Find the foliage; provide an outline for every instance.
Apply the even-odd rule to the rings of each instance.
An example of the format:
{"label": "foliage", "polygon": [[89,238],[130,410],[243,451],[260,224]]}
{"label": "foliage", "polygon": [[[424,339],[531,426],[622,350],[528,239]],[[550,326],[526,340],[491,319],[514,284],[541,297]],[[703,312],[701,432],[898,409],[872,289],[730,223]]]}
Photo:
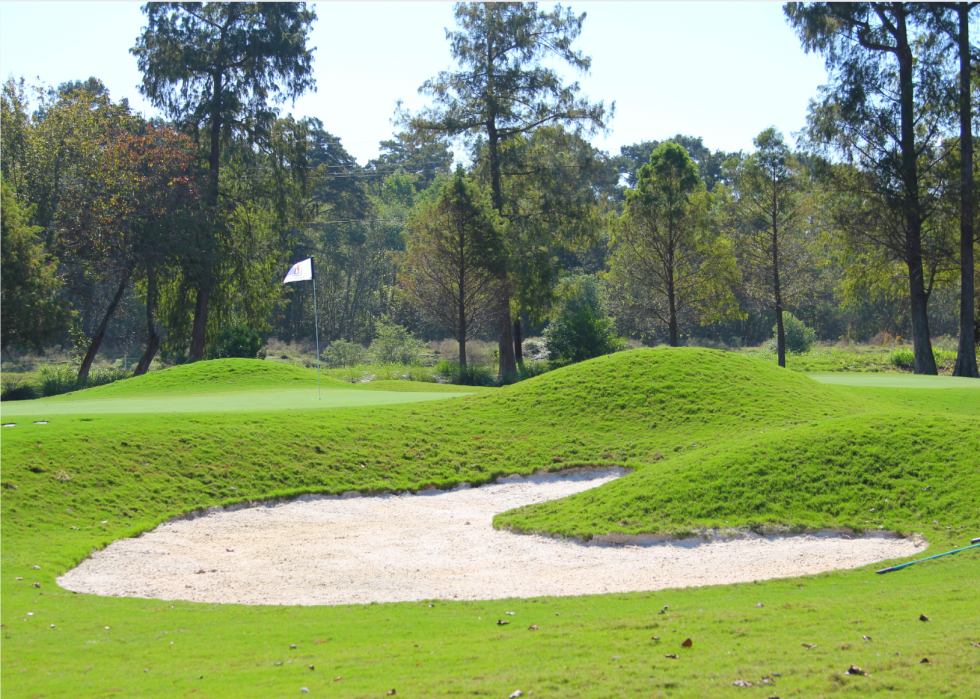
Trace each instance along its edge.
{"label": "foliage", "polygon": [[[539,10],[536,3],[458,3],[454,9],[458,30],[446,32],[458,71],[445,71],[424,83],[419,92],[432,98],[435,104],[408,121],[415,130],[467,137],[478,153],[485,150],[486,167],[493,209],[506,218],[504,182],[507,178],[504,149],[513,141],[547,125],[566,125],[577,132],[592,134],[605,127],[605,121],[612,111],[581,96],[578,82],[566,85],[552,64],[558,61],[577,71],[588,72],[592,60],[571,47],[580,34],[585,17],[559,5],[550,11]],[[497,310],[501,377],[516,373],[516,361],[511,332],[511,288],[505,284],[502,289]],[[541,257],[535,237],[517,236],[508,247],[507,261],[531,257],[536,264],[506,268],[514,288],[527,281],[527,272],[541,272]],[[513,232],[528,232],[518,225]]]}
{"label": "foliage", "polygon": [[405,365],[417,364],[426,343],[418,339],[406,328],[386,318],[381,318],[375,323],[375,335],[370,347],[370,351],[374,361],[378,363],[397,363]]}
{"label": "foliage", "polygon": [[[450,174],[454,156],[449,146],[449,140],[444,134],[416,129],[410,126],[405,130],[395,134],[392,139],[381,141],[379,145],[380,156],[368,162],[367,168],[378,173],[381,181],[379,184],[383,190],[393,176],[401,178],[400,185],[407,180],[413,187],[415,192],[419,193],[430,187],[438,176]],[[396,121],[405,121],[410,117],[402,112],[399,104],[399,111],[396,115]]]}
{"label": "foliage", "polygon": [[914,367],[914,354],[910,348],[897,348],[890,353],[889,358],[890,362],[895,366],[904,370],[912,370]]}
{"label": "foliage", "polygon": [[[713,152],[705,146],[701,137],[678,134],[664,141],[675,143],[684,147],[697,167],[699,176],[705,184],[708,191],[713,191],[716,185],[724,184],[730,180],[730,174],[725,166],[726,161],[739,161],[741,154],[717,150]],[[644,141],[621,147],[620,154],[613,159],[620,176],[625,178],[626,184],[630,187],[635,187],[638,181],[638,172],[642,166],[648,163],[651,155],[663,143],[659,141]]]}
{"label": "foliage", "polygon": [[611,305],[617,316],[626,315],[636,319],[637,324],[658,332],[666,331],[669,345],[677,347],[682,329],[714,320],[739,316],[733,291],[738,275],[729,240],[709,232],[708,212],[709,200],[693,162],[682,146],[668,142],[657,148],[639,172],[637,186],[627,192],[626,210],[617,228],[616,249],[610,261],[608,284]]}
{"label": "foliage", "polygon": [[77,367],[70,364],[64,365],[46,365],[41,367],[33,378],[29,380],[5,377],[3,383],[2,400],[28,400],[59,395],[76,391],[85,388],[92,388],[107,385],[132,376],[131,372],[115,367],[101,367],[89,373],[84,381],[80,382],[77,375]]}
{"label": "foliage", "polygon": [[[813,245],[813,213],[812,198],[808,196],[808,173],[786,144],[781,133],[771,126],[753,140],[758,151],[739,161],[733,172],[730,196],[726,197],[727,227],[733,239],[742,274],[742,290],[756,306],[772,310],[785,322],[784,309],[788,306],[799,306],[811,300],[816,271],[811,249]],[[781,331],[776,331],[777,351],[784,365],[787,346]]]}
{"label": "foliage", "polygon": [[526,359],[518,365],[518,377],[521,381],[541,376],[554,368],[550,362],[544,361],[538,361]]}
{"label": "foliage", "polygon": [[13,376],[8,373],[2,379],[2,388],[0,388],[0,401],[30,400],[40,397],[40,393],[33,383],[17,376]]}
{"label": "foliage", "polygon": [[[816,340],[816,332],[789,312],[783,312],[783,322],[785,338],[785,351],[792,353],[802,353],[809,352]],[[777,340],[778,326],[773,326],[774,335],[766,344],[766,350],[777,353]]]}
{"label": "foliage", "polygon": [[467,386],[480,386],[491,387],[500,385],[491,366],[483,364],[461,364],[457,362],[446,360],[442,360],[434,366],[434,372],[451,384]]}
{"label": "foliage", "polygon": [[487,194],[460,170],[454,176],[437,187],[413,209],[408,226],[410,235],[401,272],[401,280],[410,300],[433,325],[451,334],[459,343],[459,363],[463,369],[466,365],[466,340],[487,327],[497,306],[504,263],[501,235],[502,222],[491,207]]}
{"label": "foliage", "polygon": [[214,344],[208,346],[205,358],[209,360],[217,359],[232,358],[255,359],[259,352],[262,342],[259,334],[244,325],[236,324],[221,330]]}
{"label": "foliage", "polygon": [[0,156],[0,172],[4,181],[16,191],[21,200],[34,206],[29,222],[46,230],[56,221],[65,190],[101,175],[102,146],[108,133],[130,129],[136,122],[125,99],[113,104],[106,88],[97,80],[81,89],[69,83],[60,90],[46,89],[42,86],[27,87],[23,79],[16,81],[10,78],[4,82],[2,92],[2,120]]}
{"label": "foliage", "polygon": [[[516,136],[501,151],[503,214],[508,224],[503,231],[507,255],[508,280],[512,290],[512,313],[524,316],[533,324],[546,319],[557,297],[555,292],[562,268],[573,254],[600,245],[608,224],[607,214],[615,206],[611,199],[617,178],[605,155],[574,130],[561,125],[540,126],[530,133]],[[487,151],[479,150],[475,170],[483,180],[489,180]]]}
{"label": "foliage", "polygon": [[949,187],[941,163],[949,157],[956,139],[943,137],[951,134],[951,100],[945,74],[945,42],[926,28],[927,7],[916,3],[787,3],[785,10],[805,49],[822,52],[831,79],[819,98],[811,102],[805,138],[809,150],[837,162],[826,169],[824,180],[835,196],[834,222],[851,247],[876,249],[883,262],[905,267],[917,373],[936,374],[931,349],[926,305],[936,283],[953,274],[955,242],[953,232],[933,219]]}
{"label": "foliage", "polygon": [[[148,23],[133,49],[143,78],[140,90],[152,104],[203,136],[208,148],[208,202],[211,207],[227,206],[228,200],[219,202],[223,146],[235,135],[248,134],[248,151],[257,143],[276,143],[276,109],[270,104],[296,98],[316,85],[312,75],[312,52],[305,43],[316,14],[302,3],[149,3],[143,7]],[[254,278],[242,273],[236,252],[268,249],[267,245],[229,235],[220,224],[213,226],[201,247],[210,253],[180,284],[181,297],[195,289],[194,318],[190,330],[190,359],[202,359],[207,336],[213,337],[221,321],[208,316],[212,294],[227,301],[236,287],[255,285]],[[249,232],[260,221],[253,210],[230,221]],[[178,305],[172,317],[178,318],[186,309]],[[259,294],[258,302],[269,302],[268,294]],[[280,200],[277,213],[282,220],[284,209]],[[269,260],[269,255],[259,255],[260,264]],[[246,303],[255,297],[245,293]]]}
{"label": "foliage", "polygon": [[331,367],[350,367],[362,363],[367,353],[366,347],[358,343],[352,343],[341,340],[335,340],[328,345],[322,353],[324,361]]}
{"label": "foliage", "polygon": [[[897,348],[889,354],[889,359],[890,363],[899,369],[906,371],[914,371],[915,365],[914,354],[910,348]],[[957,352],[933,346],[933,358],[938,368],[945,373],[950,372],[957,358]]]}
{"label": "foliage", "polygon": [[564,301],[560,309],[552,318],[544,333],[544,337],[549,361],[557,365],[571,364],[625,349],[625,343],[615,333],[613,321],[607,315],[599,295],[598,285],[593,277],[582,276],[565,280],[562,286]]}
{"label": "foliage", "polygon": [[39,235],[42,229],[27,223],[33,212],[22,207],[10,187],[3,180],[0,184],[0,230],[2,237],[0,244],[0,304],[2,308],[2,333],[0,337],[0,351],[15,347],[39,351],[57,339],[68,327],[71,315],[66,303],[57,296],[63,282],[57,275],[57,260],[47,257]]}

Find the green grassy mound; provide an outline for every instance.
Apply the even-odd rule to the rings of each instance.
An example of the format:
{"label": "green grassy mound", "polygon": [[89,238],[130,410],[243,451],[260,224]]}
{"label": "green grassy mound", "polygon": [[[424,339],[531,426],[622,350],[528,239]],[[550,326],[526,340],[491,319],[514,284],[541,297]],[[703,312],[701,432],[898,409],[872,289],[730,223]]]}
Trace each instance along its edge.
{"label": "green grassy mound", "polygon": [[931,416],[912,421],[908,415],[883,415],[833,420],[749,437],[711,451],[677,458],[671,469],[642,469],[604,487],[563,499],[520,508],[498,516],[494,524],[520,531],[539,531],[586,538],[595,532],[688,534],[701,530],[741,528],[797,531],[845,526],[857,530],[919,531],[948,526],[980,530],[980,418],[965,418],[954,432],[947,418]]}
{"label": "green grassy mound", "polygon": [[[780,696],[811,696],[878,691],[910,696],[965,696],[976,672],[975,625],[980,558],[971,551],[879,578],[867,569],[764,584],[580,598],[318,608],[242,607],[72,595],[56,586],[55,577],[98,547],[148,529],[177,513],[224,503],[311,492],[378,491],[485,482],[501,475],[587,464],[626,464],[634,473],[590,493],[501,515],[498,524],[585,536],[616,531],[675,533],[724,526],[884,527],[925,532],[936,548],[962,544],[977,534],[980,391],[825,386],[750,358],[696,349],[625,352],[557,371],[517,385],[439,402],[295,412],[75,415],[3,429],[2,561],[3,687],[12,696],[202,695],[239,696],[243,686],[262,696],[296,695],[304,685],[317,695],[382,696],[393,687],[402,694],[440,696],[465,690],[503,697],[519,688],[547,696],[731,696],[733,680],[776,677]],[[209,393],[315,386],[315,372],[277,364],[229,360],[203,363],[143,377],[159,395],[192,390]],[[92,391],[124,391],[108,398],[138,400],[125,381]],[[851,662],[870,672],[870,677],[844,674]],[[496,626],[506,610],[517,612],[510,626]],[[693,649],[679,648],[684,637],[694,638]]]}
{"label": "green grassy mound", "polygon": [[850,395],[819,384],[806,377],[738,354],[700,348],[656,348],[617,353],[567,367],[518,384],[495,396],[495,402],[503,409],[518,409],[551,416],[559,420],[587,420],[614,426],[639,422],[649,429],[704,426],[727,427],[753,422],[791,423],[800,420],[867,410],[867,406]]}
{"label": "green grassy mound", "polygon": [[[172,367],[134,377],[103,386],[87,389],[69,394],[68,398],[134,397],[165,393],[200,393],[247,388],[270,387],[280,388],[316,386],[316,372],[306,368],[254,359],[219,359]],[[351,387],[336,379],[322,379],[325,387]]]}

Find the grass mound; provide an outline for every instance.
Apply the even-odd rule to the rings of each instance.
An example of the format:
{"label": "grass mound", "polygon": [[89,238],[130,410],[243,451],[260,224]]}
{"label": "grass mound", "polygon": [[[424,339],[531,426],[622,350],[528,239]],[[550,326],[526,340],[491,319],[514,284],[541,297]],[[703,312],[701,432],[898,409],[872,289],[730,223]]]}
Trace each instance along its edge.
{"label": "grass mound", "polygon": [[491,399],[503,408],[527,410],[565,420],[588,418],[590,423],[622,428],[623,421],[640,422],[650,430],[680,426],[729,426],[753,422],[790,422],[867,409],[866,402],[857,397],[820,384],[806,377],[738,354],[709,349],[664,347],[616,353],[554,371],[510,387]]}
{"label": "grass mound", "polygon": [[950,525],[977,527],[980,523],[980,418],[966,418],[954,433],[947,418],[932,415],[912,422],[907,415],[885,415],[832,420],[745,438],[733,444],[677,458],[670,469],[644,468],[604,487],[564,499],[520,508],[498,516],[494,525],[525,532],[539,531],[586,538],[595,533],[664,533],[686,535],[699,530],[745,528],[762,531],[847,527],[857,530],[919,531]]}
{"label": "grass mound", "polygon": [[[193,363],[164,369],[103,386],[73,393],[72,396],[89,398],[143,396],[155,394],[180,392],[195,393],[250,388],[268,387],[283,388],[316,386],[316,372],[306,368],[255,359],[219,359]],[[324,378],[323,382],[326,386],[350,388],[337,380]]]}

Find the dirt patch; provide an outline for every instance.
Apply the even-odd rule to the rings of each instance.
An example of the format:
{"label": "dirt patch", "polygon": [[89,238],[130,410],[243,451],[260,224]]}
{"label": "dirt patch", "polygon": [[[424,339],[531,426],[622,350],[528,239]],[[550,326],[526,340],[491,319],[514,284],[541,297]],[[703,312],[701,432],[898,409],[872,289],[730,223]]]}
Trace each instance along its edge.
{"label": "dirt patch", "polygon": [[834,534],[787,536],[748,536],[702,543],[690,540],[618,545],[580,542],[494,530],[491,525],[493,515],[520,506],[555,499],[596,487],[625,474],[619,469],[507,478],[488,486],[412,494],[363,497],[306,496],[288,503],[211,513],[197,518],[168,522],[139,537],[115,542],[57,580],[63,588],[82,593],[215,603],[313,605],[449,599],[469,600],[610,593],[742,582],[852,568],[920,552],[927,546],[923,540],[881,536],[857,537]]}

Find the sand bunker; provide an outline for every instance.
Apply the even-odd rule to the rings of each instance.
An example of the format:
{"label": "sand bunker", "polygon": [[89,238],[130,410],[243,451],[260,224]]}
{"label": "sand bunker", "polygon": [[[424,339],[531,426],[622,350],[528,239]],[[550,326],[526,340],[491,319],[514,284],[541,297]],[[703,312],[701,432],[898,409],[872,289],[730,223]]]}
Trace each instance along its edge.
{"label": "sand bunker", "polygon": [[377,497],[306,497],[289,503],[213,513],[199,518],[168,522],[137,538],[118,540],[57,580],[66,589],[83,593],[215,603],[320,605],[446,599],[466,600],[608,593],[742,582],[856,567],[887,559],[908,556],[925,549],[923,540],[880,536],[850,537],[831,534],[745,538],[705,543],[691,540],[644,545],[599,545],[493,530],[492,516],[515,507],[558,498],[599,486],[624,474],[620,470],[607,470],[510,478],[485,487]]}

